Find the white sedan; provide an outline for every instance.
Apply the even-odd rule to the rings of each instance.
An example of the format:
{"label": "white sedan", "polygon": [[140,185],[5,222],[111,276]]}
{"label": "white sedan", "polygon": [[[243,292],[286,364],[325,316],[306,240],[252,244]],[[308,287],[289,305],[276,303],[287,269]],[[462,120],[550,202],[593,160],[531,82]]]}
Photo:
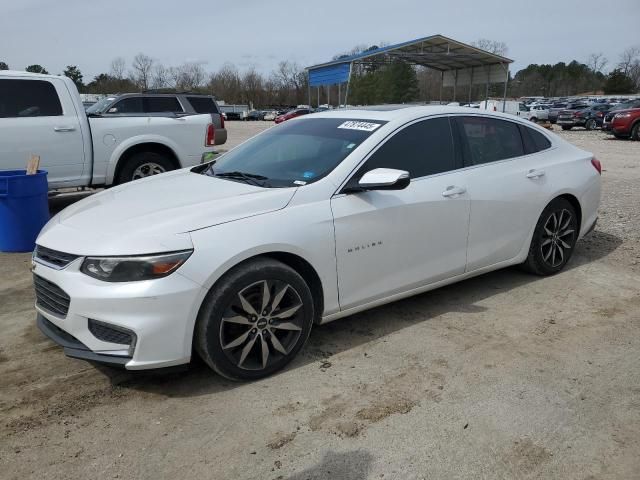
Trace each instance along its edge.
{"label": "white sedan", "polygon": [[233,379],[257,379],[283,368],[301,349],[313,326],[484,273],[517,264],[538,275],[556,274],[568,263],[577,241],[595,227],[600,196],[600,162],[591,155],[530,122],[508,115],[451,107],[384,107],[316,113],[272,128],[238,146],[214,162],[151,177],[109,189],[70,206],[50,221],[38,238],[33,264],[38,322],[42,332],[64,347],[66,355],[136,370],[187,364],[195,350],[217,373]]}

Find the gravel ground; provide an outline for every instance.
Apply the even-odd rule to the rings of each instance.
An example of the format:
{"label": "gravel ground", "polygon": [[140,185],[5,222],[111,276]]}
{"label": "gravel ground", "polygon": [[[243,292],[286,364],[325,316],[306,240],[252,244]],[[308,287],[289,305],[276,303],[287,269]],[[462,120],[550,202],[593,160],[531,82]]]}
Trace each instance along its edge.
{"label": "gravel ground", "polygon": [[[0,471],[5,479],[114,478],[354,479],[555,478],[579,480],[637,478],[640,466],[640,322],[640,142],[611,140],[600,132],[572,131],[559,133],[573,143],[594,152],[603,163],[603,198],[597,231],[580,243],[568,268],[556,277],[536,278],[514,269],[502,270],[315,328],[305,349],[286,371],[263,381],[237,384],[213,375],[198,361],[183,373],[135,374],[110,370],[65,358],[61,350],[41,335],[35,327],[28,254],[0,254],[0,415]],[[229,123],[230,146],[271,125],[267,122]],[[81,195],[66,195],[52,200],[52,208],[58,210]]]}

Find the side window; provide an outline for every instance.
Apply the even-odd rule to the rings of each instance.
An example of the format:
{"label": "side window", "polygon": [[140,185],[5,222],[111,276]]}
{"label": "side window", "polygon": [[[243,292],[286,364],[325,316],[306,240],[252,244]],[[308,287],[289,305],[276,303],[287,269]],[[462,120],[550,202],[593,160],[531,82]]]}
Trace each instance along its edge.
{"label": "side window", "polygon": [[466,140],[467,159],[465,163],[472,165],[478,165],[516,157],[524,155],[524,148],[520,132],[517,124],[509,121],[492,118],[478,116],[476,117],[458,117],[457,121],[460,127],[461,133]]}
{"label": "side window", "polygon": [[191,97],[187,97],[187,99],[192,106],[196,113],[219,113],[214,102],[212,98],[208,97],[200,97],[195,96]]}
{"label": "side window", "polygon": [[107,113],[144,113],[143,106],[142,97],[129,97],[119,101],[108,110]]}
{"label": "side window", "polygon": [[144,97],[144,109],[145,113],[159,113],[174,112],[182,113],[183,109],[176,97]]}
{"label": "side window", "polygon": [[551,143],[546,136],[539,132],[531,128],[527,127],[523,125],[520,125],[520,129],[524,145],[525,153],[528,154],[535,153],[540,151],[545,150],[551,147]]}
{"label": "side window", "polygon": [[376,168],[390,168],[408,171],[411,178],[416,178],[457,169],[450,123],[448,118],[442,117],[418,122],[403,129],[396,133],[383,144],[367,161],[355,177],[359,178],[365,173]]}
{"label": "side window", "polygon": [[44,80],[2,79],[0,82],[0,118],[32,117],[51,116],[59,116],[63,114],[60,100],[53,84],[48,81]]}

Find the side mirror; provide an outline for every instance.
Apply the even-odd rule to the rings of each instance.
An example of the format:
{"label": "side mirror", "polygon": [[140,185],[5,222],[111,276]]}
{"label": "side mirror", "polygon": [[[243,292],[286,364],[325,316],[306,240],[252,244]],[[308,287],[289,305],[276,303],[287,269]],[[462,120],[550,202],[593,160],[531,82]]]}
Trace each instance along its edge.
{"label": "side mirror", "polygon": [[378,168],[365,173],[358,182],[358,186],[363,190],[401,190],[407,187],[410,183],[410,176],[407,171],[385,168]]}

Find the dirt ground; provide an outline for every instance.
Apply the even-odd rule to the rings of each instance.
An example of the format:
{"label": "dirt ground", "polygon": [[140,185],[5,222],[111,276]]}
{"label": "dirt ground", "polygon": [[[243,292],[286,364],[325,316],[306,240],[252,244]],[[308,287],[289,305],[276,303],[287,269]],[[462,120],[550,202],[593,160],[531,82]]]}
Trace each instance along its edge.
{"label": "dirt ground", "polygon": [[[610,140],[605,134],[580,130],[560,133],[568,140],[596,154],[603,164],[603,197],[597,231],[580,243],[567,270],[552,278],[537,278],[509,268],[315,328],[305,349],[286,371],[256,383],[232,383],[214,375],[197,361],[185,372],[146,374],[115,371],[68,358],[36,329],[28,254],[0,254],[0,477],[7,479],[115,478],[316,479],[449,479],[463,478],[620,479],[640,478],[640,174],[640,142]],[[229,123],[230,146],[262,129],[269,123]],[[82,195],[52,199],[52,207],[58,209]]]}

